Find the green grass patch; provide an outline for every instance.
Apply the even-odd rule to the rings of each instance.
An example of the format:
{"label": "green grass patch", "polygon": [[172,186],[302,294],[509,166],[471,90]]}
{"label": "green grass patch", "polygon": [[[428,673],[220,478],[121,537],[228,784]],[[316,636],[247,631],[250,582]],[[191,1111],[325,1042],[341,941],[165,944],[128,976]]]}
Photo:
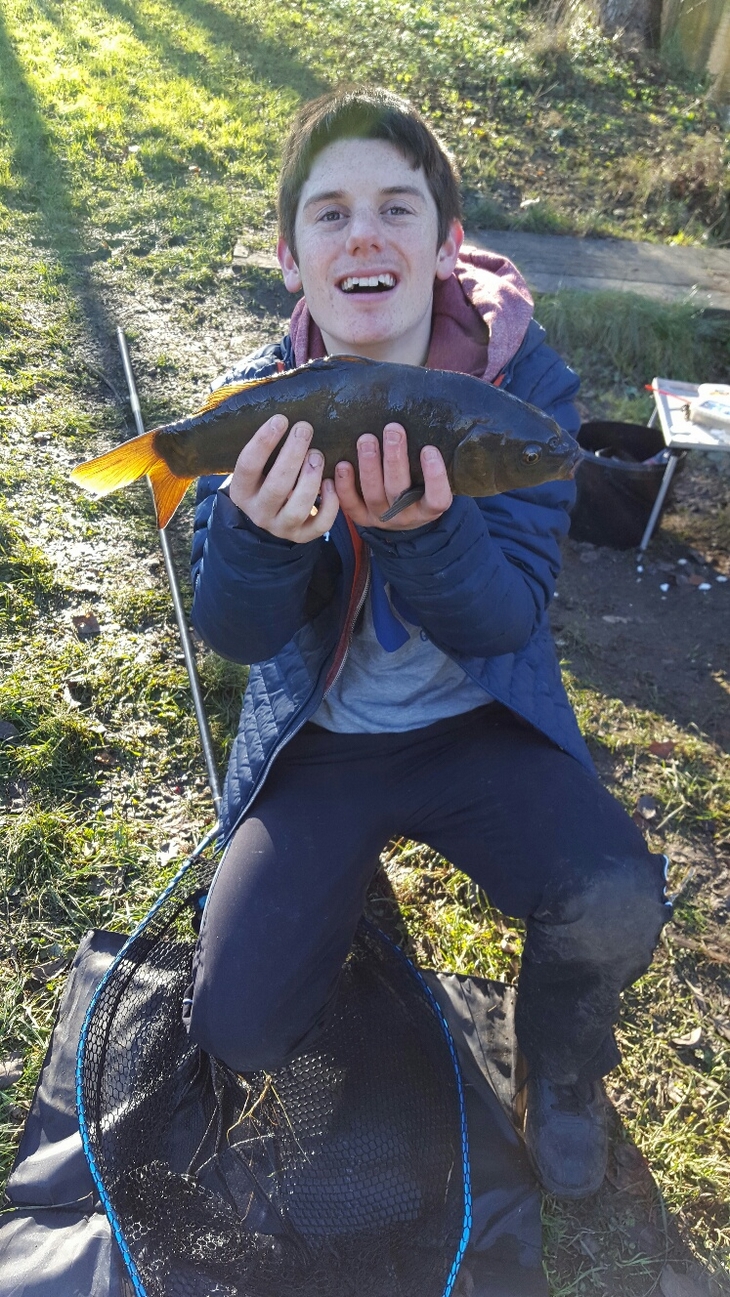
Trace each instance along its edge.
{"label": "green grass patch", "polygon": [[[629,811],[633,811],[639,796],[645,794],[655,796],[662,809],[651,829],[657,836],[655,850],[663,850],[661,830],[683,831],[704,830],[724,844],[730,824],[730,756],[719,752],[715,745],[699,736],[670,723],[651,711],[632,706],[585,686],[572,674],[569,662],[561,663],[569,694],[581,727],[596,747],[610,754],[621,773],[612,790]],[[676,743],[672,756],[661,760],[648,751],[658,732]]]}
{"label": "green grass patch", "polygon": [[536,316],[546,329],[549,342],[566,357],[581,376],[583,393],[587,399],[599,394],[611,417],[645,424],[654,406],[653,398],[644,388],[656,376],[688,382],[730,382],[730,320],[706,315],[690,302],[667,305],[630,293],[564,291],[537,296]]}
{"label": "green grass patch", "polygon": [[59,597],[62,592],[53,570],[41,549],[29,541],[4,503],[0,500],[0,631],[15,632],[32,623],[40,607],[48,607],[53,599]]}
{"label": "green grass patch", "polygon": [[727,160],[722,124],[695,81],[679,78],[650,56],[638,62],[599,32],[587,8],[571,4],[557,23],[545,12],[508,0],[494,6],[374,0],[283,0],[274,12],[260,0],[244,6],[237,0],[141,0],[74,0],[70,3],[7,0],[0,28],[0,200],[7,212],[26,213],[61,260],[38,265],[42,301],[51,302],[89,259],[102,258],[196,290],[212,285],[242,227],[254,246],[270,241],[275,179],[282,137],[297,104],[341,80],[366,78],[407,92],[439,128],[463,167],[469,219],[533,230],[694,239],[729,237]]}

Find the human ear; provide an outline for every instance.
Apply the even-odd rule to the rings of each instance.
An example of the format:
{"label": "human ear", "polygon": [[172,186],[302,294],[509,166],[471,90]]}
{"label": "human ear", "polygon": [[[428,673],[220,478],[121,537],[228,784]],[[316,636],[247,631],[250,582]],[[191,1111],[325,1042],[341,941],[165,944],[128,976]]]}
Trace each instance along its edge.
{"label": "human ear", "polygon": [[277,243],[277,255],[282,271],[285,287],[292,293],[298,293],[302,288],[302,279],[294,257],[284,238],[280,237]]}
{"label": "human ear", "polygon": [[453,272],[464,237],[464,232],[461,223],[455,218],[452,222],[446,239],[439,249],[437,254],[436,279],[447,280]]}

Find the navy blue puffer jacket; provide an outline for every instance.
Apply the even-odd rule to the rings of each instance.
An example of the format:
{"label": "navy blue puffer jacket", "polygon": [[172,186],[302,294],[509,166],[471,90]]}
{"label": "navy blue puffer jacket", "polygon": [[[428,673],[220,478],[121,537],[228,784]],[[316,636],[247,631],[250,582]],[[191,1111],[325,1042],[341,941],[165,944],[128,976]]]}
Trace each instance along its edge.
{"label": "navy blue puffer jacket", "polygon": [[[194,626],[211,648],[228,659],[253,664],[225,785],[222,813],[222,837],[229,837],[261,787],[278,752],[316,711],[324,692],[342,664],[367,585],[370,551],[375,555],[384,578],[419,615],[419,621],[434,643],[461,665],[470,678],[588,768],[593,767],[564,689],[546,614],[560,566],[560,539],[567,533],[575,486],[567,480],[477,500],[458,496],[439,520],[415,531],[356,530],[340,512],[329,536],[304,545],[283,541],[256,527],[229,499],[222,478],[199,480],[192,560]],[[501,388],[542,408],[572,433],[580,421],[572,401],[579,385],[576,376],[545,342],[543,330],[534,320],[503,376]],[[290,338],[257,353],[235,369],[235,379],[259,377],[294,365]]]}

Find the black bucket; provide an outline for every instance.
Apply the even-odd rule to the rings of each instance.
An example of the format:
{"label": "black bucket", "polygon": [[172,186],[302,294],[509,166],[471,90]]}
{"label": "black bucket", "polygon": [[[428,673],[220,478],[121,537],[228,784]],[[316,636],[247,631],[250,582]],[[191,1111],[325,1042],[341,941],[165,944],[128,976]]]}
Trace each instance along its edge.
{"label": "black bucket", "polygon": [[579,443],[586,453],[577,471],[577,501],[572,513],[570,534],[573,539],[616,548],[631,548],[639,545],[658,494],[668,459],[668,452],[660,429],[620,422],[595,421],[583,424],[578,434]]}

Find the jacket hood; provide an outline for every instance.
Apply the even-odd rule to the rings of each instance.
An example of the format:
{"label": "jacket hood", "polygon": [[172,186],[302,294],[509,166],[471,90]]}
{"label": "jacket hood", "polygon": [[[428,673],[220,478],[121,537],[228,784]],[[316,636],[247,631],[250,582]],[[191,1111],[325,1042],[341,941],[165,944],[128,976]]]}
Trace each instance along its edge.
{"label": "jacket hood", "polygon": [[499,376],[522,344],[532,318],[533,301],[525,280],[511,261],[499,254],[465,245],[461,250],[453,275],[446,281],[436,281],[434,293],[433,329],[427,364],[433,368],[454,369],[491,381]]}

